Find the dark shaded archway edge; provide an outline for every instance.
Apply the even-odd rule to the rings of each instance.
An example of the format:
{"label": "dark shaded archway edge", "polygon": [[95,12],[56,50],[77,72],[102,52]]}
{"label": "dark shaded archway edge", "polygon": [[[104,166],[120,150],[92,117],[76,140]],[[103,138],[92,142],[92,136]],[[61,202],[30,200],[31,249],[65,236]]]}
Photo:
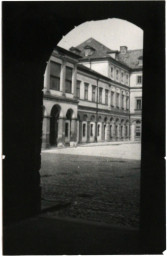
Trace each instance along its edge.
{"label": "dark shaded archway edge", "polygon": [[40,211],[40,176],[39,178],[42,119],[42,95],[43,75],[46,63],[54,47],[61,38],[64,35],[77,25],[85,21],[104,19],[114,17],[127,20],[141,27],[144,31],[144,70],[143,93],[143,123],[141,189],[141,232],[143,251],[144,253],[159,254],[165,249],[165,165],[164,161],[165,149],[165,57],[165,38],[164,34],[165,24],[165,2],[3,2],[3,124],[3,151],[6,156],[3,168],[3,200],[4,206],[3,213],[5,223],[9,222],[36,214]]}

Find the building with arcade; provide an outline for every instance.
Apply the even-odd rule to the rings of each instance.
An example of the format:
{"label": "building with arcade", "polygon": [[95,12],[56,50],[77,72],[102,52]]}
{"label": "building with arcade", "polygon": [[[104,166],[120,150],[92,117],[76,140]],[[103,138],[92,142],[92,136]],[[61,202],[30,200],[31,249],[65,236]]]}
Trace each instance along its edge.
{"label": "building with arcade", "polygon": [[113,141],[141,141],[141,126],[142,118],[141,114],[142,108],[142,70],[143,50],[130,50],[125,46],[120,46],[120,51],[114,51],[92,38],[90,38],[76,47],[72,47],[68,50],[59,47],[55,47],[48,62],[44,76],[44,87],[43,91],[44,95],[43,104],[43,125],[42,148],[54,147],[75,146],[81,143]]}

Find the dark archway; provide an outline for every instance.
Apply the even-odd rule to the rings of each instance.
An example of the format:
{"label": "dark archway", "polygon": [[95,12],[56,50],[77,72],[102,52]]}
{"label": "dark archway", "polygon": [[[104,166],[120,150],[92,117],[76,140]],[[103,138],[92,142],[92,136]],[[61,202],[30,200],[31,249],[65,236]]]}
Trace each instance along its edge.
{"label": "dark archway", "polygon": [[[165,172],[164,166],[165,146],[165,123],[164,119],[165,103],[165,73],[164,69],[165,65],[165,35],[164,31],[165,21],[165,2],[162,1],[158,2],[152,1],[142,2],[115,2],[108,1],[104,2],[29,2],[3,2],[3,85],[3,152],[6,156],[3,167],[4,171],[3,178],[3,195],[4,199],[3,208],[3,215],[6,221],[10,222],[14,220],[34,215],[40,211],[40,179],[39,175],[42,125],[42,94],[43,76],[47,61],[53,48],[59,41],[63,35],[70,31],[73,27],[82,23],[88,20],[95,20],[115,17],[127,20],[135,24],[144,30],[144,76],[143,84],[146,85],[143,90],[144,101],[143,104],[143,118],[142,122],[143,128],[141,187],[141,228],[143,240],[145,246],[142,253],[160,254],[165,248]],[[153,84],[154,90],[150,90],[149,83]]]}
{"label": "dark archway", "polygon": [[50,144],[51,146],[55,146],[57,145],[58,129],[58,121],[60,113],[61,108],[60,107],[59,105],[54,105],[51,111],[50,127]]}

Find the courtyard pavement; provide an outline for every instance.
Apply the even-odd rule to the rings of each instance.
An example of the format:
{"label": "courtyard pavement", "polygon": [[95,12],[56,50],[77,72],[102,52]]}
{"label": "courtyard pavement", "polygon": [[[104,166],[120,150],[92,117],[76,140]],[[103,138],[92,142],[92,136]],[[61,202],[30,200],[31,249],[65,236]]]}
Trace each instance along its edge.
{"label": "courtyard pavement", "polygon": [[105,142],[103,143],[94,143],[84,144],[79,145],[76,147],[57,148],[53,148],[46,150],[42,152],[61,154],[81,155],[96,156],[108,157],[117,158],[127,159],[140,160],[141,156],[141,143],[137,143],[131,142],[133,143],[127,142]]}
{"label": "courtyard pavement", "polygon": [[[52,210],[48,212],[48,216],[52,217],[71,218],[106,223],[119,226],[121,227],[138,228],[139,222],[139,205],[140,183],[140,153],[140,144],[117,144],[111,145],[112,144],[102,145],[87,145],[75,148],[53,149],[43,151],[42,156],[41,178],[42,194],[42,206],[44,210],[52,206]],[[128,158],[133,156],[133,159],[129,160]]]}

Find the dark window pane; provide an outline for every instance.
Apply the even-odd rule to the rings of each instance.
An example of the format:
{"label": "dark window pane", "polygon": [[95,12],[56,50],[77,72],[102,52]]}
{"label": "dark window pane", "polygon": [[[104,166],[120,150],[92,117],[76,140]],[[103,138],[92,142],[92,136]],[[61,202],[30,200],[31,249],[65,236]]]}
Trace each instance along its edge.
{"label": "dark window pane", "polygon": [[72,80],[72,68],[68,67],[66,67],[66,79],[68,80]]}
{"label": "dark window pane", "polygon": [[60,78],[56,77],[52,77],[51,75],[50,80],[50,87],[51,89],[59,91],[60,89]]}
{"label": "dark window pane", "polygon": [[50,74],[56,76],[56,77],[60,77],[61,66],[62,65],[54,62],[50,62]]}
{"label": "dark window pane", "polygon": [[65,92],[67,93],[71,93],[71,89],[72,85],[71,81],[66,80],[65,85],[66,85],[65,88]]}

